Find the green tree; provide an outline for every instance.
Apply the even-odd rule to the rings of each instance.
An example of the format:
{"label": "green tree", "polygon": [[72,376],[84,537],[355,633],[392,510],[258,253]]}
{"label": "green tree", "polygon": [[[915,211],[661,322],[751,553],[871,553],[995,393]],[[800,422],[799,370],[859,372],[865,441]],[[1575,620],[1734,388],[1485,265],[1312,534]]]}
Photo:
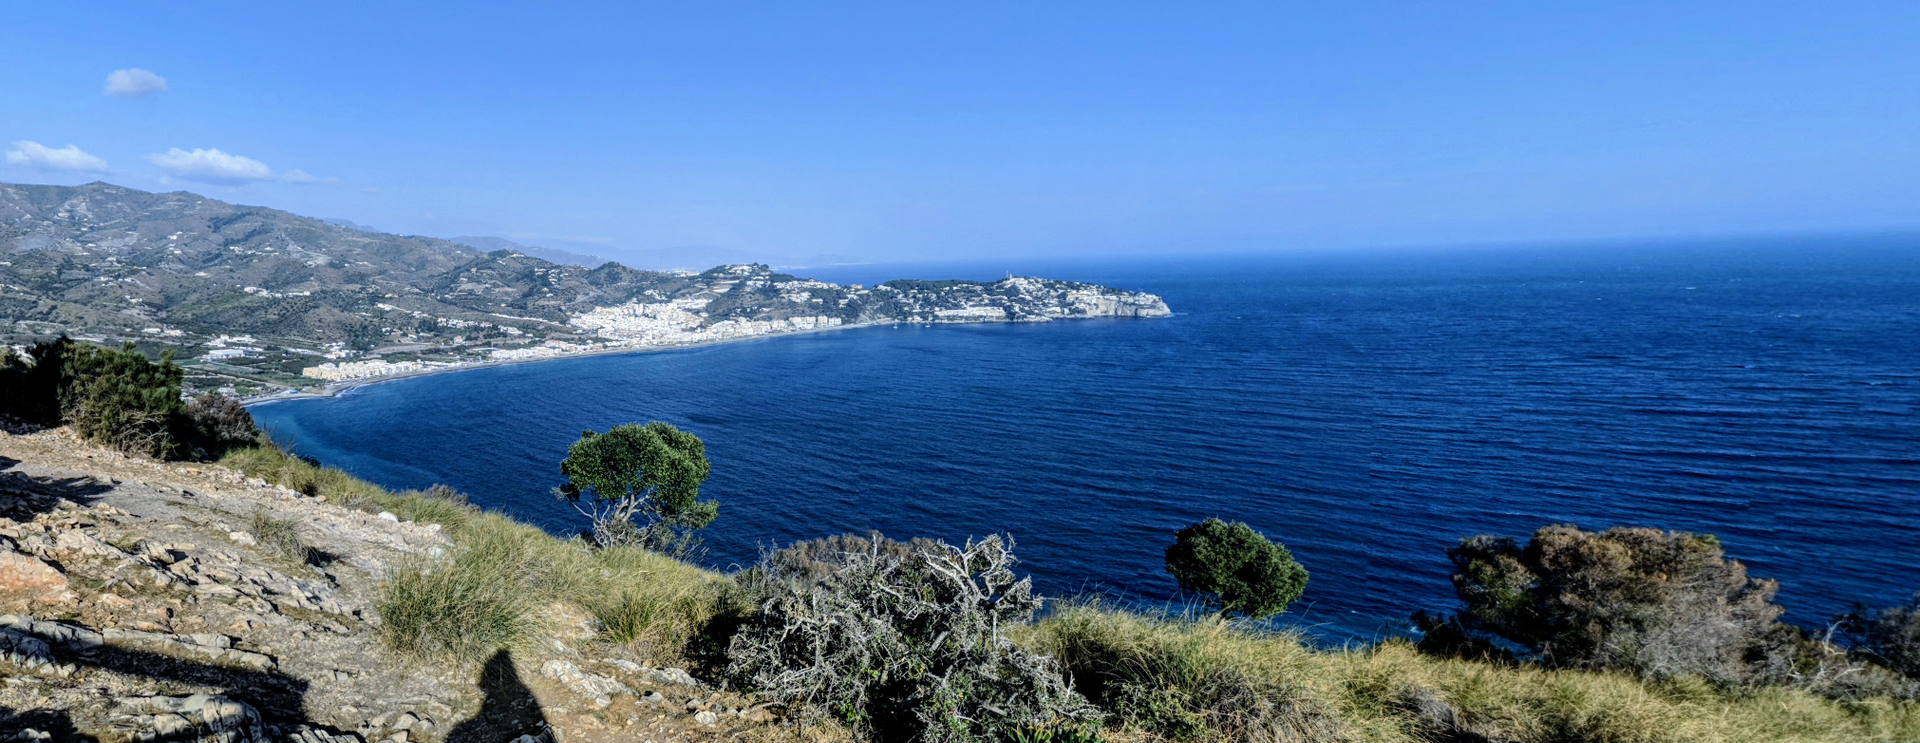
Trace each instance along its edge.
{"label": "green tree", "polygon": [[718,516],[718,502],[699,499],[699,489],[711,471],[702,440],[665,422],[653,421],[646,424],[621,424],[602,434],[587,430],[570,448],[559,468],[568,481],[556,491],[593,520],[593,537],[603,545],[634,542],[657,550],[678,543],[684,549],[689,531],[705,527]]}
{"label": "green tree", "polygon": [[55,340],[35,343],[23,356],[10,348],[0,349],[0,414],[23,422],[46,426],[58,425],[62,422],[61,397],[67,360],[77,344],[63,336]]}
{"label": "green tree", "polygon": [[1177,580],[1183,590],[1209,596],[1211,604],[1223,614],[1239,613],[1255,618],[1278,615],[1301,596],[1309,578],[1308,571],[1296,561],[1287,549],[1241,522],[1227,523],[1216,518],[1192,525],[1178,532],[1175,544],[1166,550],[1167,569]]}

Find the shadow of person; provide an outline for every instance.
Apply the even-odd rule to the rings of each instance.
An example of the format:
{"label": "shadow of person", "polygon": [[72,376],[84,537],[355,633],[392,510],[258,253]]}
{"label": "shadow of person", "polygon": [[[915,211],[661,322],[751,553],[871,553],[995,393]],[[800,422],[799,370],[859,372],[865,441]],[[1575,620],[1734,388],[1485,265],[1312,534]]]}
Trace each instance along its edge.
{"label": "shadow of person", "polygon": [[[20,628],[5,631],[41,640],[59,660],[131,677],[141,677],[187,687],[212,688],[228,698],[254,707],[265,724],[301,726],[335,735],[341,731],[309,718],[304,704],[309,685],[307,681],[275,671],[262,671],[216,665],[174,656],[108,645],[73,644],[62,638]],[[55,710],[15,711],[0,707],[0,732],[12,732],[29,728],[52,734],[51,741],[94,741],[92,737],[79,734],[66,712]],[[164,743],[172,738],[163,736],[154,743]]]}
{"label": "shadow of person", "polygon": [[446,743],[502,743],[527,734],[543,738],[549,727],[536,697],[520,679],[509,651],[500,650],[486,662],[481,672],[479,686],[483,694],[482,706],[475,716],[455,726],[446,738]]}
{"label": "shadow of person", "polygon": [[0,705],[0,733],[16,733],[31,730],[46,736],[45,740],[61,743],[97,743],[98,738],[80,733],[74,726],[69,716],[64,711],[40,709],[21,711]]}

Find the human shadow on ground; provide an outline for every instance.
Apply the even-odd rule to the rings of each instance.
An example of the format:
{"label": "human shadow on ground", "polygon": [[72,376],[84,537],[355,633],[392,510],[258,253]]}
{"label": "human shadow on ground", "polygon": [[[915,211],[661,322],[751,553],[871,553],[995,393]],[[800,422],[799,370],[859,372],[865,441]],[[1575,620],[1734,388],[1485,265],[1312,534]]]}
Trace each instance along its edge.
{"label": "human shadow on ground", "polygon": [[97,743],[97,737],[82,734],[76,729],[67,714],[63,711],[38,709],[21,711],[0,705],[0,734],[20,734],[30,730],[38,732],[54,743]]}
{"label": "human shadow on ground", "polygon": [[[273,728],[289,731],[300,726],[337,736],[348,733],[311,719],[304,708],[309,682],[277,672],[231,668],[144,651],[116,647],[79,645],[35,632],[11,629],[5,630],[41,640],[51,648],[57,661],[192,687],[210,687],[227,698],[247,704],[258,711],[271,739],[282,738]],[[445,741],[449,743],[500,743],[528,733],[544,740],[549,728],[535,696],[520,680],[509,652],[502,650],[487,662],[481,673],[482,707],[474,717],[455,726]],[[30,728],[51,735],[51,740],[96,743],[97,738],[80,733],[66,710],[15,710],[0,706],[0,731],[12,732]],[[204,731],[189,731],[153,739],[151,743],[193,740]]]}
{"label": "human shadow on ground", "polygon": [[54,510],[62,501],[86,507],[91,505],[112,488],[112,484],[99,482],[90,476],[62,477],[38,477],[14,470],[20,460],[0,456],[0,515],[18,521],[30,520],[36,515]]}
{"label": "human shadow on ground", "polygon": [[[5,630],[44,641],[57,661],[114,672],[126,676],[148,678],[172,684],[213,688],[221,695],[255,708],[265,725],[303,725],[335,735],[341,731],[307,718],[303,703],[308,686],[307,681],[276,672],[226,667],[150,652],[107,645],[85,645],[18,628]],[[66,711],[41,709],[17,711],[0,709],[0,731],[30,728],[52,735],[52,740],[95,741],[94,737],[80,734]],[[153,738],[154,743],[195,739],[203,731],[187,730],[178,735]]]}
{"label": "human shadow on ground", "polygon": [[549,727],[536,697],[520,679],[509,651],[502,649],[490,658],[483,667],[479,683],[484,696],[481,710],[474,717],[459,724],[447,735],[446,743],[499,743],[513,740],[522,735],[530,735],[544,739]]}

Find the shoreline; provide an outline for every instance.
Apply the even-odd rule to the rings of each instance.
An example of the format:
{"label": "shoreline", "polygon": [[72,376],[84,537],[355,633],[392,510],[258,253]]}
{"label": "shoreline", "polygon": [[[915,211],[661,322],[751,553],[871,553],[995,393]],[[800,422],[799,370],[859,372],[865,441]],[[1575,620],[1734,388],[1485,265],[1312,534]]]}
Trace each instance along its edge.
{"label": "shoreline", "polygon": [[[669,345],[618,347],[532,358],[465,362],[438,368],[325,384],[314,391],[285,391],[268,395],[242,398],[240,402],[247,407],[285,401],[332,398],[355,388],[388,382],[509,365],[538,363],[596,356],[648,353],[697,348],[754,340],[767,339],[843,330],[902,324],[898,322],[880,323],[845,324],[834,326]],[[923,323],[928,324],[978,324],[974,323]]]}
{"label": "shoreline", "polygon": [[285,401],[332,398],[355,388],[394,381],[508,365],[538,363],[597,356],[662,352],[828,332],[902,325],[925,325],[1027,324],[1047,322],[1103,319],[1113,320],[1132,319],[1154,319],[1112,315],[1088,317],[1049,318],[1030,320],[979,320],[955,322],[906,322],[896,321],[849,324],[669,345],[620,347],[533,358],[466,362],[438,368],[326,384],[314,391],[283,392],[240,399],[243,405],[249,407]]}

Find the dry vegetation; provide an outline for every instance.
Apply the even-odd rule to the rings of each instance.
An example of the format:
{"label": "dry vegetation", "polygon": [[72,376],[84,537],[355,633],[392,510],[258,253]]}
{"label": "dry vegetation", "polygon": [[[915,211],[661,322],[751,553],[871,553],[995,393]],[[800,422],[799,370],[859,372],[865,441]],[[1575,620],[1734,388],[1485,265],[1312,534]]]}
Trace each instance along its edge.
{"label": "dry vegetation", "polygon": [[1342,650],[1311,649],[1294,636],[1259,631],[1216,619],[1154,618],[1092,605],[1064,606],[1026,631],[1029,646],[1054,655],[1098,704],[1114,709],[1122,735],[1179,740],[1235,740],[1422,741],[1445,740],[1588,741],[1599,743],[1827,741],[1908,741],[1920,739],[1920,704],[1886,699],[1840,702],[1780,686],[1730,692],[1693,678],[1647,683],[1626,674],[1544,669],[1429,657],[1402,641]]}
{"label": "dry vegetation", "polygon": [[[1735,688],[1687,676],[1650,682],[1628,674],[1483,662],[1425,655],[1403,641],[1335,650],[1312,648],[1298,638],[1212,617],[1148,616],[1093,604],[1064,604],[1034,623],[1012,629],[1009,636],[1029,651],[1053,656],[1077,688],[1109,716],[1103,735],[1114,740],[1239,741],[1501,741],[1622,743],[1920,741],[1920,703],[1883,697],[1841,701],[1782,686]],[[390,511],[404,519],[445,525],[458,546],[452,554],[410,566],[391,582],[381,607],[392,646],[431,658],[472,661],[541,634],[542,607],[563,601],[597,618],[602,642],[639,645],[656,658],[689,657],[722,646],[737,622],[715,621],[746,609],[734,579],[635,548],[594,549],[577,540],[562,540],[497,514],[481,513],[452,499],[419,493],[395,494],[272,448],[231,452],[222,463],[289,487],[372,512]]]}
{"label": "dry vegetation", "polygon": [[558,539],[539,529],[495,513],[479,512],[448,492],[390,492],[330,467],[323,467],[270,446],[231,452],[220,463],[289,488],[372,513],[389,512],[403,520],[444,526],[458,546],[450,555],[416,561],[394,575],[379,607],[384,620],[383,631],[392,647],[424,657],[478,662],[494,651],[539,636],[541,610],[554,602],[567,602],[586,610],[602,624],[606,641],[637,646],[662,659],[681,656],[687,643],[715,612],[732,582],[720,575],[633,547],[595,549],[577,541]]}

